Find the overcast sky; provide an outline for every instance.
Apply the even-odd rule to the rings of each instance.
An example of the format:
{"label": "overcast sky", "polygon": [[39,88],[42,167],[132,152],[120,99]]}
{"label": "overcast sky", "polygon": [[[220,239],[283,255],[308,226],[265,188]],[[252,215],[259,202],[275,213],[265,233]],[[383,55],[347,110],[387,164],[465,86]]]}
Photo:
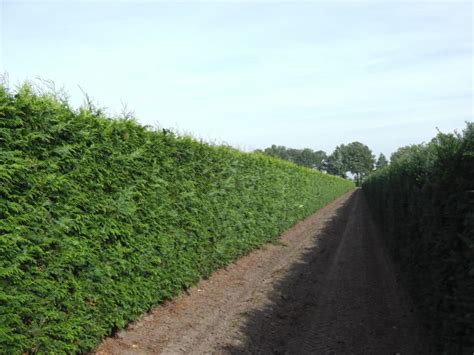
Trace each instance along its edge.
{"label": "overcast sky", "polygon": [[126,1],[38,2],[1,1],[0,72],[9,74],[11,86],[23,80],[39,77],[52,80],[70,92],[72,105],[79,106],[84,97],[78,86],[82,87],[93,99],[113,112],[119,112],[124,101],[141,123],[175,129],[209,141],[224,142],[245,150],[267,147],[273,144],[331,152],[337,144],[360,141],[368,145],[376,154],[383,151],[387,156],[401,146],[429,141],[436,133],[436,127],[447,132],[463,128],[466,121],[473,121],[473,35],[472,28],[473,6],[471,2],[438,1],[372,2],[310,1],[302,2],[238,1],[186,2],[150,1],[132,4]]}

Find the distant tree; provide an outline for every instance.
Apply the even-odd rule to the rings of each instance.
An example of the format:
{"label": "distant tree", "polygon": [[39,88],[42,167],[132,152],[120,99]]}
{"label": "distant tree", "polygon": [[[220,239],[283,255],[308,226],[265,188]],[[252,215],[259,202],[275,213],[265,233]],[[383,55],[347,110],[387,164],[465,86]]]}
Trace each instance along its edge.
{"label": "distant tree", "polygon": [[286,160],[290,160],[287,158],[289,158],[288,154],[287,149],[285,146],[281,146],[273,145],[270,147],[265,149],[264,152],[266,154],[270,156],[275,157]]}
{"label": "distant tree", "polygon": [[299,165],[317,169],[321,170],[324,168],[327,157],[326,153],[323,151],[314,151],[308,148],[300,149],[289,148],[282,146],[273,145],[270,147],[265,149],[263,152],[268,155],[282,159],[287,160]]}
{"label": "distant tree", "polygon": [[377,170],[382,168],[388,165],[388,161],[384,154],[382,153],[380,153],[380,154],[375,165]]}
{"label": "distant tree", "polygon": [[[352,174],[357,183],[360,183],[364,177],[374,170],[375,158],[370,149],[365,145],[359,142],[353,142],[346,145],[342,144],[336,147],[333,153],[329,156],[323,151],[314,151],[308,148],[300,149],[288,148],[284,146],[273,145],[263,150],[264,154],[293,162],[293,163],[327,172],[331,174],[347,178],[349,172]],[[381,153],[378,163],[387,165],[387,159]]]}
{"label": "distant tree", "polygon": [[327,172],[336,175],[346,178],[348,173],[351,173],[358,184],[362,181],[363,178],[373,170],[375,162],[375,158],[370,149],[365,145],[359,142],[353,142],[346,145],[342,144],[336,147],[334,151],[327,159],[326,168]]}
{"label": "distant tree", "polygon": [[327,157],[325,152],[321,151],[316,152],[308,148],[300,150],[294,150],[297,151],[293,153],[294,159],[293,161],[297,164],[311,168],[314,168],[320,170],[323,168],[324,162]]}
{"label": "distant tree", "polygon": [[344,155],[345,147],[342,143],[342,145],[336,147],[333,153],[326,159],[325,169],[328,173],[346,178],[348,169],[346,165]]}
{"label": "distant tree", "polygon": [[373,171],[375,162],[375,157],[369,147],[359,142],[353,142],[345,146],[343,155],[345,164],[347,169],[353,174],[357,184],[360,184],[363,178]]}
{"label": "distant tree", "polygon": [[313,162],[314,168],[318,169],[319,170],[324,170],[325,164],[328,157],[326,153],[324,151],[320,150],[318,151],[314,151],[313,154]]}
{"label": "distant tree", "polygon": [[301,151],[300,149],[288,148],[286,154],[287,152],[287,160],[288,160],[296,164],[300,164],[300,157]]}
{"label": "distant tree", "polygon": [[[329,156],[323,151],[314,151],[308,148],[300,149],[289,148],[282,146],[272,145],[271,147],[264,149],[263,153],[271,156],[290,161],[299,165],[324,171],[326,171],[331,174],[347,178],[349,172],[352,174],[357,183],[360,183],[364,177],[373,171],[375,163],[375,157],[367,146],[359,142],[353,142],[346,145],[342,144],[336,147],[333,153]],[[387,165],[387,160],[383,154],[380,154],[377,164]]]}

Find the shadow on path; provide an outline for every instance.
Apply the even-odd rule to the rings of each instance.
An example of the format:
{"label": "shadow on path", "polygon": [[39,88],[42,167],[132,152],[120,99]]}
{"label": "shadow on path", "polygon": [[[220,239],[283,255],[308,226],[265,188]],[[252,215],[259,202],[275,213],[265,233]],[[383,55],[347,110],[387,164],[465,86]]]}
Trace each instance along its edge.
{"label": "shadow on path", "polygon": [[336,212],[334,216],[326,222],[326,225],[313,247],[309,248],[300,262],[294,264],[283,279],[276,284],[270,297],[271,304],[262,309],[254,309],[246,315],[246,321],[240,332],[246,335],[243,345],[238,347],[226,347],[222,349],[234,353],[284,353],[287,349],[289,340],[298,342],[299,338],[310,328],[312,312],[317,303],[316,296],[318,287],[326,279],[326,271],[331,264],[342,237],[356,194],[353,194]]}
{"label": "shadow on path", "polygon": [[238,334],[245,334],[239,345],[223,345],[220,350],[232,353],[297,354],[304,353],[382,353],[386,354],[403,353],[422,353],[426,351],[418,335],[417,324],[397,283],[390,260],[385,252],[369,214],[363,194],[359,189],[335,213],[326,223],[324,229],[314,237],[314,242],[299,261],[294,263],[282,278],[276,282],[268,297],[270,301],[262,309],[253,309],[248,312]]}

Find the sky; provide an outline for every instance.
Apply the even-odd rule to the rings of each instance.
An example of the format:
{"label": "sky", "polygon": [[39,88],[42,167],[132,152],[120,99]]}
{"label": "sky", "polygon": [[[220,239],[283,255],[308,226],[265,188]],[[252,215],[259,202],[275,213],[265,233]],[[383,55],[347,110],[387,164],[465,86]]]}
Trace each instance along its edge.
{"label": "sky", "polygon": [[402,146],[427,142],[439,131],[463,130],[466,121],[473,121],[473,2],[437,1],[284,1],[141,1],[0,1],[0,73],[6,74],[12,87],[26,80],[48,79],[68,91],[72,105],[78,107],[84,100],[83,90],[101,107],[106,107],[111,114],[119,114],[126,105],[140,123],[155,127],[170,128],[206,141],[231,145],[242,150],[262,149],[273,144],[331,152],[337,145],[358,141],[368,145],[376,155],[381,152],[388,156]]}

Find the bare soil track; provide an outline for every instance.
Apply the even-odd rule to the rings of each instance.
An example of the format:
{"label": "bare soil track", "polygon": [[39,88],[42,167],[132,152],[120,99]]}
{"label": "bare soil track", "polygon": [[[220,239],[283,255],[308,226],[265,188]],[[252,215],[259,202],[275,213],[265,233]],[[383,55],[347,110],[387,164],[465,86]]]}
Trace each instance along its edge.
{"label": "bare soil track", "polygon": [[418,354],[431,353],[423,331],[417,321],[408,298],[397,280],[395,270],[369,213],[364,196],[359,189],[343,196],[292,228],[282,235],[276,243],[266,245],[235,262],[227,268],[219,271],[175,299],[160,306],[112,338],[107,339],[96,349],[96,354],[174,354],[187,353],[336,354]]}

